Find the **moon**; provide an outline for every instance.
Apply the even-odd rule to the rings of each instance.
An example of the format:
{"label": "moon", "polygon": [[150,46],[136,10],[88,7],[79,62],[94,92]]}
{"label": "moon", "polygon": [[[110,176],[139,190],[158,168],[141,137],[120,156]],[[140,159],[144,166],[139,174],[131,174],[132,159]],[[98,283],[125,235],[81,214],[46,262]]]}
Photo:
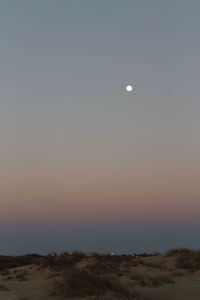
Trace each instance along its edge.
{"label": "moon", "polygon": [[132,92],[133,90],[133,86],[131,85],[127,85],[126,88],[127,93],[128,92]]}

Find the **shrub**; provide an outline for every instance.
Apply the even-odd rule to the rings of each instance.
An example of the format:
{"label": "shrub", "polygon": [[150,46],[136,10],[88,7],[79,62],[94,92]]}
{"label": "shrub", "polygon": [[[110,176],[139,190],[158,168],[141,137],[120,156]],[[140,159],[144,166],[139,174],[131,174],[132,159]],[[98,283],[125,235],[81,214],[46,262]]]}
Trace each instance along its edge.
{"label": "shrub", "polygon": [[110,278],[96,274],[88,270],[82,269],[72,268],[69,272],[65,272],[61,281],[56,281],[56,294],[62,295],[66,297],[77,298],[75,297],[98,296],[105,295],[109,291],[114,292],[118,297],[121,296],[125,297],[130,300],[130,292],[119,282],[116,279]]}
{"label": "shrub", "polygon": [[186,251],[188,251],[188,249],[180,248],[176,248],[178,249],[172,249],[167,251],[166,255],[170,257],[171,256],[175,256],[180,254]]}
{"label": "shrub", "polygon": [[39,264],[43,267],[46,267],[51,268],[58,271],[61,270],[65,269],[67,267],[72,267],[83,259],[87,257],[84,253],[76,251],[74,253],[70,254],[67,252],[61,253],[63,254],[57,255],[56,253],[50,254],[49,254],[42,259]]}
{"label": "shrub", "polygon": [[110,273],[117,272],[119,268],[119,264],[118,266],[117,264],[106,261],[100,261],[98,260],[96,261],[91,264],[87,266],[87,269],[93,272],[100,274]]}
{"label": "shrub", "polygon": [[200,270],[200,251],[194,250],[182,249],[182,250],[176,258],[176,266],[181,269],[186,269],[191,271],[195,271]]}
{"label": "shrub", "polygon": [[27,279],[27,272],[26,271],[22,272],[24,271],[17,273],[15,277],[16,280],[22,281],[26,281]]}
{"label": "shrub", "polygon": [[167,283],[173,284],[174,282],[170,276],[168,274],[162,273],[154,275],[151,275],[134,272],[136,273],[132,274],[131,279],[136,281],[140,286],[151,286],[156,287],[164,284]]}
{"label": "shrub", "polygon": [[18,267],[26,265],[34,264],[38,258],[38,257],[42,257],[41,255],[33,254],[26,254],[28,255],[16,256],[5,256],[1,255],[0,258],[0,271],[5,270],[11,268]]}

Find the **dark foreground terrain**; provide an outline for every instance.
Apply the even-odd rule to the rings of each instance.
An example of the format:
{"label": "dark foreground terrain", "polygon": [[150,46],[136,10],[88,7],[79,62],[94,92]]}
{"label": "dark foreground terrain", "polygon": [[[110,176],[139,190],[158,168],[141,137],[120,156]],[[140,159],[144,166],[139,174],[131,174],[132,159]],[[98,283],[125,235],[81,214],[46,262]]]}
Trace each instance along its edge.
{"label": "dark foreground terrain", "polygon": [[54,300],[71,299],[100,300],[128,299],[155,300],[200,300],[200,251],[194,251],[186,249],[171,250],[164,254],[140,255],[112,255],[106,254],[102,255],[95,253],[88,255],[79,252],[58,254],[51,254],[44,256],[35,254],[15,257],[7,256],[0,256],[0,300],[29,300],[33,299],[38,300]]}

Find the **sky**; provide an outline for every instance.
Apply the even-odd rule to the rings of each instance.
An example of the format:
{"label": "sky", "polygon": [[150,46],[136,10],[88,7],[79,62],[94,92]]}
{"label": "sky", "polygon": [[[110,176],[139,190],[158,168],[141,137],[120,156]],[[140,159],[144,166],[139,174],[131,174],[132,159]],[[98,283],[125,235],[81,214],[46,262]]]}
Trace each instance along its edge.
{"label": "sky", "polygon": [[[0,116],[0,237],[1,241],[0,254],[18,254],[30,252],[46,253],[54,251],[75,250],[125,253],[136,252],[164,251],[169,248],[180,247],[199,248],[200,221],[200,121],[199,80],[200,76],[199,1],[173,0],[83,0],[1,0],[0,5]],[[135,84],[135,93],[126,93],[126,84]]]}

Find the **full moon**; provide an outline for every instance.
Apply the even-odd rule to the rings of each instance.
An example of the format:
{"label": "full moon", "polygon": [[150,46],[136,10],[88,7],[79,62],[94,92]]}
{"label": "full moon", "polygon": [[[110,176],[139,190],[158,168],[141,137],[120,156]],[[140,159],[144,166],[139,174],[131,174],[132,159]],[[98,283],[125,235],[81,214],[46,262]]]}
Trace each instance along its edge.
{"label": "full moon", "polygon": [[132,92],[133,90],[133,86],[131,85],[127,85],[126,88],[127,93],[128,92]]}

